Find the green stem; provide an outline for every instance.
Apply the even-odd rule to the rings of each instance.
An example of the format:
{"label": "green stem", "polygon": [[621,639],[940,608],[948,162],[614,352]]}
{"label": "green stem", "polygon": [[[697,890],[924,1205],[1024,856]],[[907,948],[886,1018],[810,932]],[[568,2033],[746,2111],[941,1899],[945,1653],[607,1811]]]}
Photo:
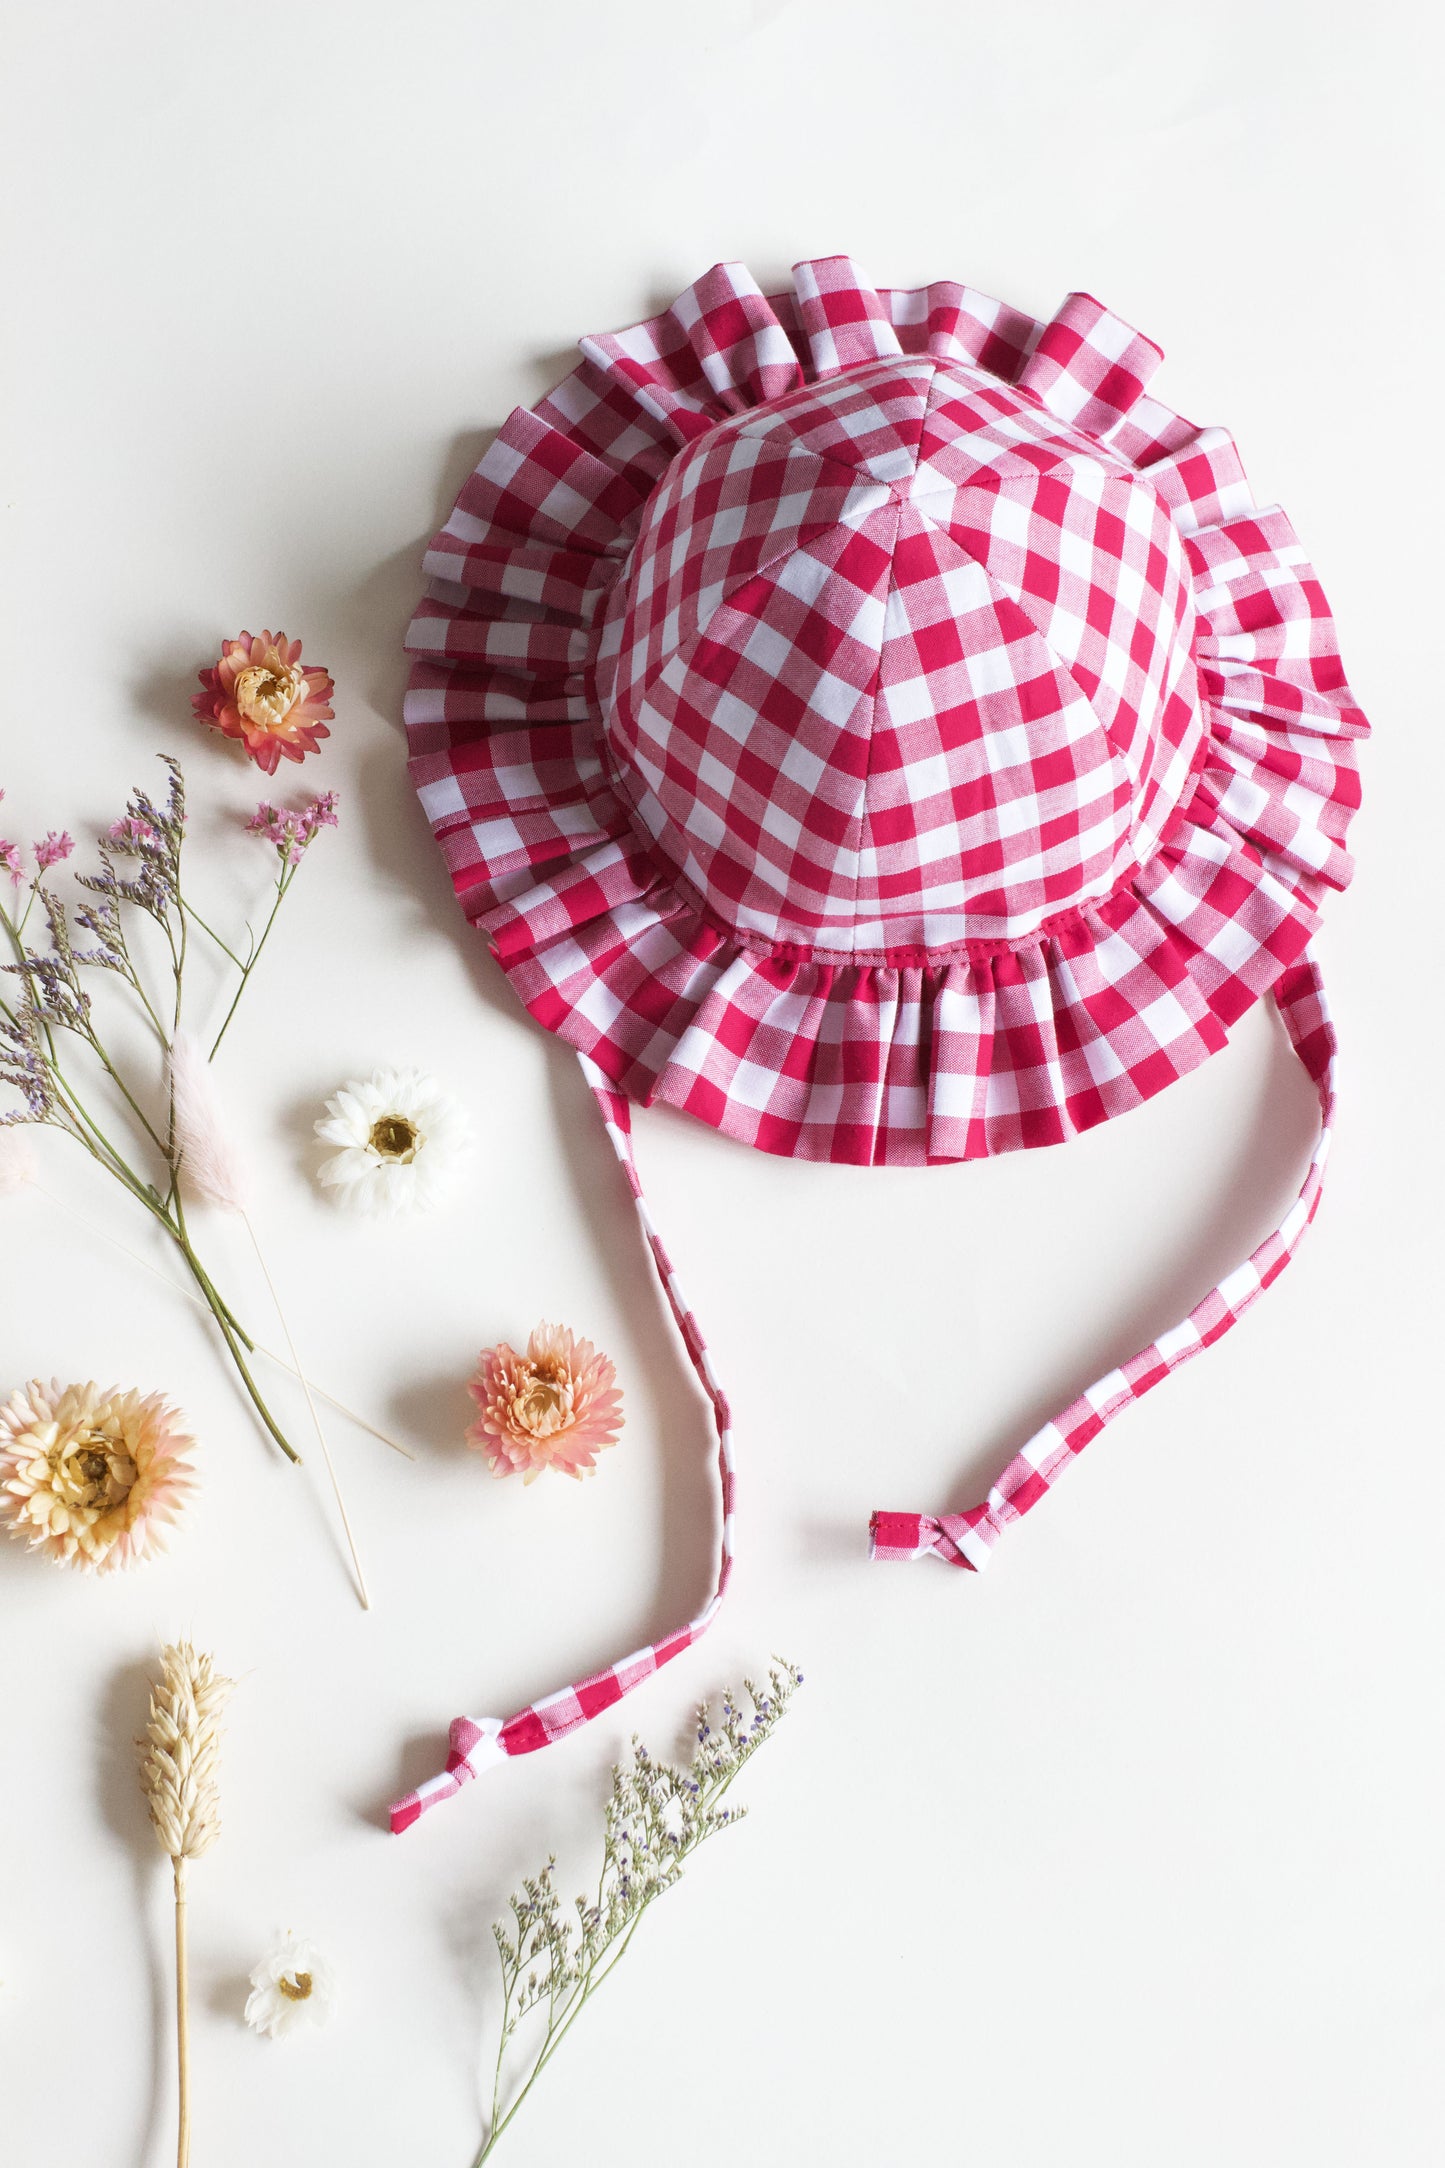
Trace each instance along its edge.
{"label": "green stem", "polygon": [[222,1024],[210,1049],[208,1059],[213,1060],[235,1014],[252,972],[258,963],[294,874],[294,867],[283,867],[278,880],[275,898],[262,933],[245,965],[241,969],[240,982]]}
{"label": "green stem", "polygon": [[188,900],[181,898],[181,908],[184,917],[195,922],[200,928],[236,967],[238,971],[245,972],[248,968],[224,940],[207,922]]}
{"label": "green stem", "polygon": [[117,917],[116,926],[116,938],[119,952],[124,959],[126,967],[124,976],[137,996],[149,1020],[157,1039],[163,1050],[169,1052],[169,1042],[165,1030],[141,980],[122,926]]}
{"label": "green stem", "polygon": [[72,1084],[57,1067],[51,1066],[51,1079],[58,1093],[64,1101],[67,1114],[78,1126],[72,1131],[98,1161],[150,1210],[161,1216],[157,1194],[134,1170],[88,1111]]}
{"label": "green stem", "polygon": [[[120,1092],[157,1149],[164,1156],[168,1156],[166,1145],[140,1106],[112,1061],[108,1052],[92,1028],[88,1034],[88,1041],[107,1074]],[[169,1054],[169,1046],[163,1036],[162,1043]]]}
{"label": "green stem", "polygon": [[183,1205],[178,1190],[173,1205],[175,1217],[173,1237],[215,1318],[245,1388],[267,1432],[293,1464],[301,1465],[301,1457],[290,1444],[274,1418],[256,1383],[242,1352],[227,1309],[221,1300],[190,1243]]}
{"label": "green stem", "polygon": [[620,1962],[657,1892],[646,1898],[620,1941],[609,1955],[605,1951],[589,1970],[570,2003],[564,2006],[565,2015],[558,2026],[549,2025],[548,2034],[527,2078],[506,2113],[498,2121],[495,2114],[500,2087],[494,2092],[492,2128],[472,2167],[481,2168],[502,2135],[518,2113],[532,2087],[576,2020],[585,2004]]}
{"label": "green stem", "polygon": [[[662,1892],[654,1889],[642,1902],[620,1939],[599,1951],[571,1999],[563,2005],[560,2023],[555,2016],[555,2004],[549,1999],[548,2029],[529,2073],[506,2113],[499,2116],[500,2095],[507,2040],[506,2021],[511,1999],[511,1984],[504,1979],[503,2027],[494,2082],[490,2131],[472,2167],[481,2168],[586,2004],[620,1962],[647,1911]],[[766,1738],[765,1732],[744,1747],[725,1775],[704,1793],[699,1806],[710,1809],[724,1797],[749,1759]],[[705,1829],[681,1856],[688,1857],[716,1829]]]}

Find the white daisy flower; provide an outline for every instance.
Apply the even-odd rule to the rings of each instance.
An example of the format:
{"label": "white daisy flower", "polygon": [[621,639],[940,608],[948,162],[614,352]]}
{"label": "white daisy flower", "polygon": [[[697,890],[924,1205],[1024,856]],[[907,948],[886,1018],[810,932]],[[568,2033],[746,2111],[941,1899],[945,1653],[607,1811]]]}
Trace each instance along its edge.
{"label": "white daisy flower", "polygon": [[326,1102],[326,1117],[315,1124],[317,1138],[337,1148],[320,1167],[320,1180],[348,1207],[383,1218],[427,1210],[450,1199],[460,1164],[471,1147],[470,1128],[455,1101],[432,1079],[416,1070],[379,1069],[366,1081],[351,1080]]}
{"label": "white daisy flower", "polygon": [[253,1987],[244,2008],[245,2023],[257,2032],[274,2039],[308,2022],[321,2025],[329,2018],[334,1998],[334,1977],[328,1962],[313,1942],[288,1933],[249,1975]]}

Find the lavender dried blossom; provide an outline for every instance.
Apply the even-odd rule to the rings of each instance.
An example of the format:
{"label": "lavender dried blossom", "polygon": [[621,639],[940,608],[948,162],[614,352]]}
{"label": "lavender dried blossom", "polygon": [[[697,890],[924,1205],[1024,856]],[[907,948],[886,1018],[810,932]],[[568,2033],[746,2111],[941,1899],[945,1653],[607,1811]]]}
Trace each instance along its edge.
{"label": "lavender dried blossom", "polygon": [[[104,951],[125,957],[124,939],[119,937],[119,904],[128,902],[168,929],[171,915],[180,911],[180,858],[186,820],[183,774],[168,754],[160,756],[170,773],[164,808],[137,786],[128,797],[125,813],[97,839],[101,872],[76,876],[78,884],[110,906],[105,932],[95,921],[101,910],[77,914],[77,922],[96,933]],[[116,860],[133,861],[134,873],[122,875]],[[105,968],[123,969],[127,966],[99,959]]]}
{"label": "lavender dried blossom", "polygon": [[89,998],[80,982],[77,957],[72,947],[65,906],[43,886],[38,892],[52,943],[48,954],[21,947],[16,962],[2,968],[26,980],[29,996],[41,1024],[89,1037],[91,1033]]}
{"label": "lavender dried blossom", "polygon": [[0,1008],[0,1083],[18,1092],[25,1103],[24,1110],[10,1109],[0,1114],[0,1126],[49,1121],[55,1116],[55,1095],[42,1039],[40,1017],[27,988],[16,1009]]}

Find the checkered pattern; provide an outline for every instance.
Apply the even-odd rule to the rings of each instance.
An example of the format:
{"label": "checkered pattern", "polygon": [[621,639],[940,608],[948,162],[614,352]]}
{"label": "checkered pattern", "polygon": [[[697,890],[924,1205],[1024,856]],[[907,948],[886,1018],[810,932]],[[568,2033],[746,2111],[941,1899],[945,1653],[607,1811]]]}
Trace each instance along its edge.
{"label": "checkered pattern", "polygon": [[1222,1337],[1269,1286],[1290,1261],[1317,1209],[1331,1140],[1336,1102],[1336,1041],[1317,964],[1309,954],[1278,979],[1272,992],[1293,1048],[1315,1086],[1321,1109],[1320,1132],[1300,1193],[1284,1219],[1248,1259],[1202,1299],[1184,1320],[1131,1360],[1098,1380],[1024,1445],[980,1504],[960,1514],[875,1513],[871,1522],[870,1555],[877,1560],[910,1560],[932,1554],[972,1571],[983,1571],[1000,1536],[1042,1498],[1103,1427],[1174,1371]]}
{"label": "checkered pattern", "polygon": [[1345,833],[1358,799],[1354,742],[1368,729],[1346,686],[1326,599],[1282,511],[1256,509],[1231,439],[1176,416],[1147,392],[1159,350],[1083,294],[1042,324],[960,285],[876,291],[843,257],[797,266],[794,293],[765,297],[739,265],[720,265],[651,322],[582,343],[583,365],[549,397],[504,425],[427,556],[431,588],[408,635],[410,768],[462,901],[531,1014],[577,1049],[632,1189],[661,1280],[716,1418],[722,1491],[721,1569],[709,1604],[680,1632],[506,1720],[457,1720],[447,1770],[393,1810],[398,1830],[501,1757],[546,1745],[613,1704],[707,1628],[732,1568],[732,1463],[727,1408],[643,1202],[630,1150],[628,1099],[669,1101],[770,1152],[863,1164],[932,1163],[1057,1142],[1140,1103],[1221,1047],[1233,1019],[1270,992],[1321,1097],[1321,1138],[1298,1202],[1275,1233],[1171,1332],[1086,1393],[1024,1448],[980,1507],[959,1515],[876,1514],[874,1557],[940,1556],[973,1569],[1107,1421],[1232,1324],[1288,1261],[1317,1205],[1332,1121],[1334,1042],[1308,943],[1324,892],[1349,880]]}
{"label": "checkered pattern", "polygon": [[453,1796],[483,1770],[509,1757],[548,1746],[613,1705],[694,1643],[710,1625],[725,1594],[732,1571],[735,1482],[730,1414],[702,1335],[646,1205],[633,1153],[629,1104],[597,1068],[583,1057],[582,1067],[627,1180],[658,1277],[692,1365],[710,1403],[717,1437],[720,1502],[719,1565],[714,1591],[698,1614],[681,1629],[590,1677],[536,1702],[507,1720],[459,1718],[451,1724],[446,1770],[391,1807],[392,1833],[401,1833],[433,1806]]}
{"label": "checkered pattern", "polygon": [[837,961],[939,953],[970,939],[1018,940],[1056,913],[1109,893],[1151,853],[1189,785],[1205,733],[1192,661],[1193,589],[1182,541],[1164,506],[1127,466],[1063,437],[1037,409],[974,372],[914,361],[874,363],[721,426],[680,455],[651,499],[599,642],[597,686],[616,783],[660,857],[733,933],[809,948]]}
{"label": "checkered pattern", "polygon": [[583,367],[498,435],[427,558],[433,586],[409,634],[411,768],[462,900],[529,1010],[641,1103],[663,1099],[774,1153],[855,1163],[926,1164],[1059,1141],[1139,1103],[1219,1048],[1229,1024],[1300,956],[1326,889],[1349,878],[1344,832],[1357,798],[1354,741],[1366,726],[1344,683],[1326,600],[1282,512],[1256,510],[1229,437],[1187,424],[1147,394],[1158,351],[1084,295],[1042,325],[958,285],[875,292],[845,258],[799,266],[793,295],[764,297],[739,266],[719,266],[650,324],[583,343]]}

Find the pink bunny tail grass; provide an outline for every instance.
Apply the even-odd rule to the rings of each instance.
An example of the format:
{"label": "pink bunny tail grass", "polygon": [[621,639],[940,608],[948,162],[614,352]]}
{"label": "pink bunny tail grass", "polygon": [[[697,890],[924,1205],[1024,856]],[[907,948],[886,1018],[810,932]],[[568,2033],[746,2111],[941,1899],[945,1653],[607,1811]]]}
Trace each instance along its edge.
{"label": "pink bunny tail grass", "polygon": [[175,1130],[183,1186],[193,1199],[243,1216],[247,1210],[248,1188],[239,1154],[225,1128],[206,1056],[196,1040],[184,1030],[176,1031],[170,1051],[170,1075],[173,1097]]}
{"label": "pink bunny tail grass", "polygon": [[18,1124],[0,1125],[0,1198],[16,1193],[37,1180],[38,1164],[32,1141]]}

